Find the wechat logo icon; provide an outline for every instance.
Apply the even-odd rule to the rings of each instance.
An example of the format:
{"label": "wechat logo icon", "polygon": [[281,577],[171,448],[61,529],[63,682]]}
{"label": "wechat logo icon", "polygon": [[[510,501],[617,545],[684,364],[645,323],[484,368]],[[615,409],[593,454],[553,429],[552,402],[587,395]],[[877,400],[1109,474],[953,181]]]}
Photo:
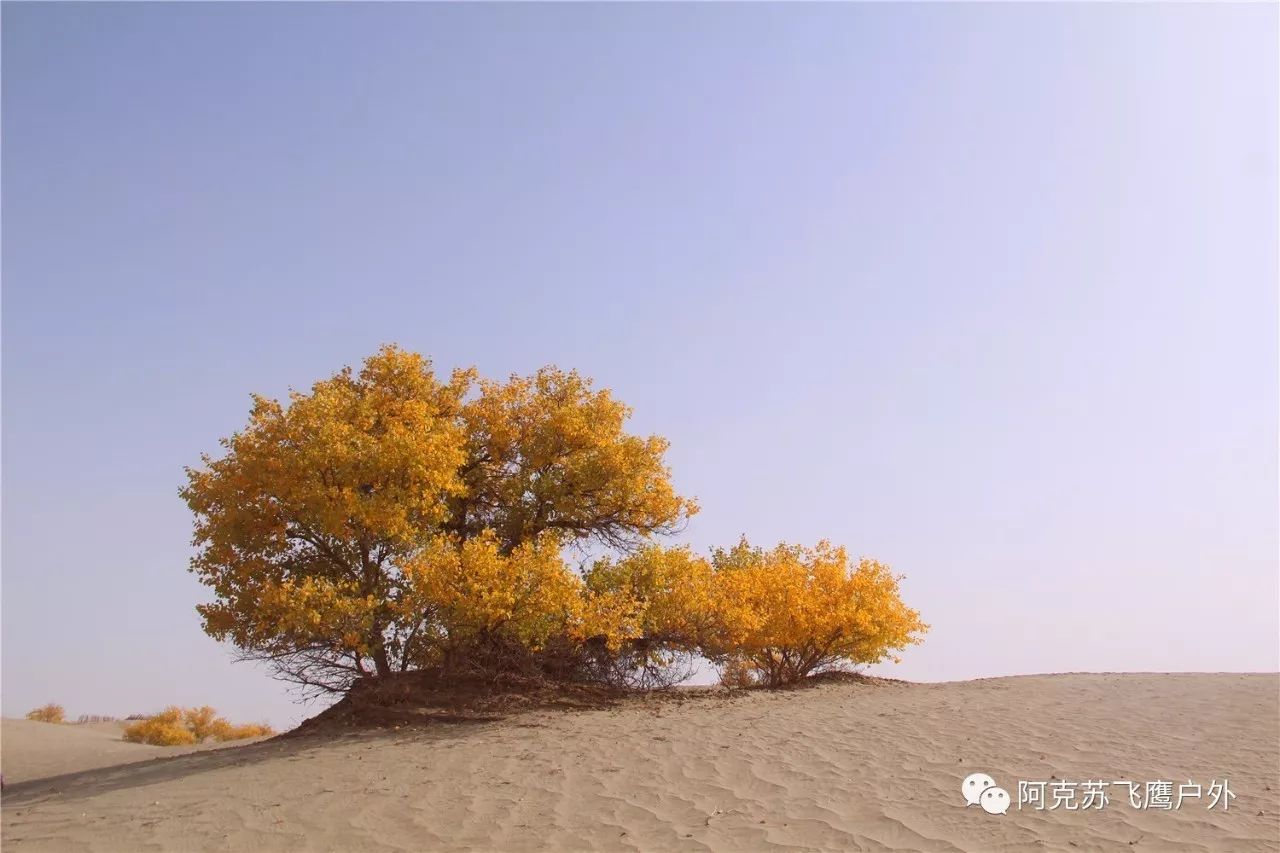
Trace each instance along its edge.
{"label": "wechat logo icon", "polygon": [[966,806],[978,805],[988,814],[1005,814],[1010,806],[1010,796],[1006,790],[997,786],[994,779],[989,775],[982,773],[973,773],[966,777],[962,784],[962,793]]}

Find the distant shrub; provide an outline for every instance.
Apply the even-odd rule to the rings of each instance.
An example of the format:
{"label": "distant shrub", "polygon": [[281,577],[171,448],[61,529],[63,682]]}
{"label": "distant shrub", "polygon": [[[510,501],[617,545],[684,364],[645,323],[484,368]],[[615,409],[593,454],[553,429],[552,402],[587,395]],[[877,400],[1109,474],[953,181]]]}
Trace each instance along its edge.
{"label": "distant shrub", "polygon": [[183,713],[183,723],[197,741],[203,741],[215,735],[215,731],[226,726],[226,721],[218,717],[214,708],[206,705],[198,708],[188,708]]}
{"label": "distant shrub", "polygon": [[26,714],[26,718],[30,720],[49,723],[61,723],[65,722],[65,711],[62,705],[50,703],[49,704],[33,710]]}
{"label": "distant shrub", "polygon": [[193,744],[197,742],[197,738],[184,723],[184,711],[176,706],[171,706],[163,711],[146,719],[133,723],[125,728],[123,735],[124,741],[162,746]]}
{"label": "distant shrub", "polygon": [[740,689],[755,686],[760,683],[760,673],[756,665],[747,659],[740,657],[732,657],[723,664],[720,670],[719,682],[722,686],[734,689]]}
{"label": "distant shrub", "polygon": [[211,739],[220,742],[272,735],[275,730],[264,724],[233,725],[224,718],[217,716],[214,708],[207,706],[186,709],[176,706],[171,706],[159,713],[139,720],[126,727],[123,736],[125,741],[162,746],[197,744]]}
{"label": "distant shrub", "polygon": [[236,726],[229,725],[214,732],[214,738],[219,741],[229,741],[273,735],[274,731],[269,725],[249,723]]}

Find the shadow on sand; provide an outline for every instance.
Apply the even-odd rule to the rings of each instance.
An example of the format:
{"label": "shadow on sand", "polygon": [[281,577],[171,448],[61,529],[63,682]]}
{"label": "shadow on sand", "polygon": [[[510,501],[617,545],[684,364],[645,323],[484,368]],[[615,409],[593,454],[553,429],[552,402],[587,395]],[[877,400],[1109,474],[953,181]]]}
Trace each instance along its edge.
{"label": "shadow on sand", "polygon": [[5,809],[55,800],[76,800],[114,791],[173,782],[198,774],[233,767],[241,767],[272,760],[288,760],[312,750],[340,745],[383,744],[390,746],[401,740],[447,740],[465,736],[479,727],[493,724],[497,718],[462,717],[447,719],[436,717],[431,724],[414,727],[410,731],[382,728],[339,732],[329,731],[312,734],[291,732],[263,741],[173,756],[161,757],[20,782],[5,785],[0,802]]}

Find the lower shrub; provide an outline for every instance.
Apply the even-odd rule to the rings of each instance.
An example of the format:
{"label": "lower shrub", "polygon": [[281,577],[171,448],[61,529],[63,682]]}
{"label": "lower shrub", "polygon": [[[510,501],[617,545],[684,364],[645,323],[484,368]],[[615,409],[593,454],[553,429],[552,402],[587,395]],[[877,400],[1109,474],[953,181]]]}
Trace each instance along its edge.
{"label": "lower shrub", "polygon": [[63,723],[65,720],[65,710],[60,704],[50,703],[49,704],[33,710],[26,714],[26,719],[35,721],[53,723]]}
{"label": "lower shrub", "polygon": [[124,729],[123,736],[124,741],[161,746],[182,745],[197,743],[196,735],[184,724],[182,708],[171,706],[158,714],[146,719],[131,724]]}
{"label": "lower shrub", "polygon": [[232,725],[224,718],[216,716],[214,709],[208,706],[197,708],[183,709],[177,706],[170,706],[161,712],[126,726],[123,735],[124,741],[161,746],[186,745],[200,743],[211,739],[220,742],[273,735],[274,731],[270,726],[263,724]]}
{"label": "lower shrub", "polygon": [[756,665],[749,660],[741,657],[731,657],[720,668],[719,682],[722,686],[733,689],[743,689],[759,685],[761,681],[760,673]]}

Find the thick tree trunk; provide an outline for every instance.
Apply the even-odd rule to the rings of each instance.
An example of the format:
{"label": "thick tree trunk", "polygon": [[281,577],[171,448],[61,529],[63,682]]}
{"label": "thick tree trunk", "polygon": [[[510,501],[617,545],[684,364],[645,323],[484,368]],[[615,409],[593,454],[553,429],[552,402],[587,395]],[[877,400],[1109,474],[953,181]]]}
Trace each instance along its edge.
{"label": "thick tree trunk", "polygon": [[378,646],[373,653],[373,657],[376,669],[377,675],[381,677],[389,676],[392,671],[385,648]]}

